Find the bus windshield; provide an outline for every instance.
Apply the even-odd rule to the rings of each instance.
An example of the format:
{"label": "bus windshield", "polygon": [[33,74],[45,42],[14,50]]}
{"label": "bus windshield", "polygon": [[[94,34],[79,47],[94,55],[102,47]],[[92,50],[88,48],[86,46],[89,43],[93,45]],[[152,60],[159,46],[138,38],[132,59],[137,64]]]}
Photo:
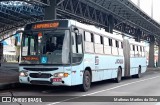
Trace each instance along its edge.
{"label": "bus windshield", "polygon": [[[69,46],[70,42],[69,30],[56,29],[56,30],[47,31],[39,32],[33,32],[29,34],[24,34],[22,40],[22,58],[21,63],[26,63],[35,64],[33,63],[39,64],[43,63],[44,64],[68,64],[70,63],[69,54],[70,49]],[[28,56],[36,57],[39,59],[28,59],[27,57]],[[41,60],[44,56],[46,60],[45,62],[41,61]],[[27,59],[23,59],[26,58],[27,58]]]}

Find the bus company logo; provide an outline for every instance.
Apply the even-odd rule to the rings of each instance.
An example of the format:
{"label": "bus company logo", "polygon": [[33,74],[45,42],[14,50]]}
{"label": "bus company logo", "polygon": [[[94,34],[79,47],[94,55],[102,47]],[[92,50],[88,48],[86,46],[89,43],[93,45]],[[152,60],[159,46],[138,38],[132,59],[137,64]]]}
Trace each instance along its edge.
{"label": "bus company logo", "polygon": [[2,97],[2,102],[11,102],[11,97]]}
{"label": "bus company logo", "polygon": [[99,65],[99,57],[97,56],[95,56],[95,65]]}
{"label": "bus company logo", "polygon": [[38,75],[40,76],[42,74],[39,70]]}
{"label": "bus company logo", "polygon": [[117,59],[115,63],[116,64],[123,64],[123,59]]}

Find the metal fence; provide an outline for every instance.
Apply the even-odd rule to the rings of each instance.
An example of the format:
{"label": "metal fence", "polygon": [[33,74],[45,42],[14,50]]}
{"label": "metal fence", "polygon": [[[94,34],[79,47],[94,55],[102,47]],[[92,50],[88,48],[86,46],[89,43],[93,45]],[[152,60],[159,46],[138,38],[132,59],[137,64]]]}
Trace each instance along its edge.
{"label": "metal fence", "polygon": [[2,61],[0,62],[18,62],[18,56],[16,55],[3,55]]}

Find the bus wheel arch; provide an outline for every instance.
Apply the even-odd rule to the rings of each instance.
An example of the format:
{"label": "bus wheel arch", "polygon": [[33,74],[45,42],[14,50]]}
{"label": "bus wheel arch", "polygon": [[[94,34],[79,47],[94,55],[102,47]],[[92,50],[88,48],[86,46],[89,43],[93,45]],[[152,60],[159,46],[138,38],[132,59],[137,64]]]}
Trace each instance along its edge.
{"label": "bus wheel arch", "polygon": [[121,82],[122,76],[122,67],[120,66],[119,65],[118,69],[117,73],[118,71],[117,76],[116,80],[115,78],[116,82],[117,83]]}
{"label": "bus wheel arch", "polygon": [[92,75],[91,68],[90,67],[86,67],[86,68],[83,73],[83,77],[82,84],[80,86],[80,90],[84,92],[88,91],[90,88],[92,80]]}
{"label": "bus wheel arch", "polygon": [[141,65],[139,65],[138,70],[138,75],[137,73],[136,78],[140,78],[141,76],[142,71],[141,70]]}
{"label": "bus wheel arch", "polygon": [[140,78],[141,76],[142,71],[141,70],[141,65],[140,65],[136,68],[138,68],[138,73],[132,76],[134,78]]}
{"label": "bus wheel arch", "polygon": [[90,72],[91,76],[91,83],[92,81],[92,71],[90,67],[86,67],[84,71],[88,70]]}

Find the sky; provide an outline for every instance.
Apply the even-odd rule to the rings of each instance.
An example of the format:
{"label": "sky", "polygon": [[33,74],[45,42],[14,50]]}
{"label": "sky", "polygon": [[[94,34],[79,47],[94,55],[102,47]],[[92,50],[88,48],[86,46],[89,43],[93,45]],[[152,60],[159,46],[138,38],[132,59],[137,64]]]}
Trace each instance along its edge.
{"label": "sky", "polygon": [[[153,19],[157,21],[159,24],[160,22],[160,0],[153,0]],[[151,10],[152,0],[139,0],[140,2],[140,7],[142,10],[143,11],[149,15],[151,18]],[[138,5],[138,0],[130,0],[137,5]]]}

